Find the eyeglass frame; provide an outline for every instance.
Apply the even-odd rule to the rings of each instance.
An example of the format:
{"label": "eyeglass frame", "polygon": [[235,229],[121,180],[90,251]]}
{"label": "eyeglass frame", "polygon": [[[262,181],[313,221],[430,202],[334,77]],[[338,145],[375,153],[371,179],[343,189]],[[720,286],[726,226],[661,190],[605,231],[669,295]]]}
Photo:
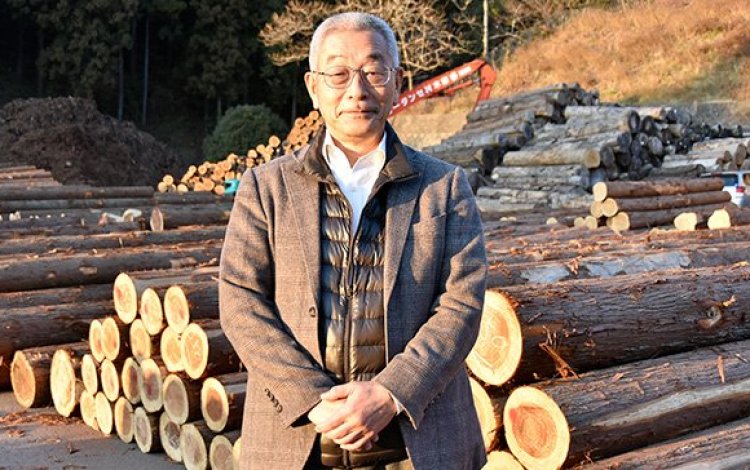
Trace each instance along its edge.
{"label": "eyeglass frame", "polygon": [[369,86],[376,87],[385,87],[391,80],[398,69],[391,67],[385,67],[385,69],[388,73],[388,77],[384,83],[377,85],[371,84],[364,74],[364,67],[355,68],[344,65],[335,65],[337,66],[332,66],[327,69],[328,70],[339,67],[348,69],[351,73],[351,74],[346,84],[340,87],[332,86],[326,78],[334,75],[323,71],[318,71],[310,70],[310,73],[317,75],[322,76],[324,82],[329,88],[342,90],[343,89],[347,89],[353,81],[356,74],[359,74]]}

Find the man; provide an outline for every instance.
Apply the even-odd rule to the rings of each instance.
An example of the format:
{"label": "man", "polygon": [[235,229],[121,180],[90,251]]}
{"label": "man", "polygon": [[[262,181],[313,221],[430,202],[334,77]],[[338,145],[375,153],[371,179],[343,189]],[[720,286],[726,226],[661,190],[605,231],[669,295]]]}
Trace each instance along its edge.
{"label": "man", "polygon": [[485,462],[484,448],[463,362],[478,334],[485,285],[486,263],[479,214],[463,171],[404,146],[386,120],[403,81],[395,38],[386,22],[369,14],[347,13],[329,18],[317,28],[310,46],[310,70],[304,78],[314,106],[322,113],[326,126],[306,148],[247,172],[243,177],[226,234],[221,264],[220,299],[222,326],[249,371],[242,435],[242,468],[291,470],[304,468],[479,469]]}

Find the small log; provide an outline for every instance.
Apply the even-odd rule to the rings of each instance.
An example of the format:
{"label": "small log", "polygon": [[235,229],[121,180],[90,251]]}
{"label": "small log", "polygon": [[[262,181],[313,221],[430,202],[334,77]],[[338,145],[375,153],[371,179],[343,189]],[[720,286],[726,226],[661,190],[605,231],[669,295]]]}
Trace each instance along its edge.
{"label": "small log", "polygon": [[664,179],[656,181],[636,182],[614,181],[598,183],[593,186],[594,201],[603,201],[607,198],[613,198],[613,199],[624,198],[663,196],[700,192],[717,191],[721,191],[724,186],[723,180],[719,178],[705,178],[701,179],[690,180],[678,179]]}
{"label": "small log", "polygon": [[241,456],[241,443],[242,437],[240,436],[235,442],[233,448],[233,458],[235,466],[235,468],[239,469],[240,468]]}
{"label": "small log", "polygon": [[141,403],[147,412],[154,413],[163,409],[163,382],[168,373],[159,357],[152,357],[143,361],[140,365],[141,371],[139,384],[139,391],[141,399]]}
{"label": "small log", "polygon": [[703,165],[692,163],[686,163],[677,166],[669,167],[663,167],[651,169],[646,179],[651,180],[670,178],[696,178],[707,171]]}
{"label": "small log", "polygon": [[215,432],[231,431],[240,427],[242,423],[243,409],[245,401],[247,384],[247,372],[241,372],[222,375],[205,379],[200,394],[200,409],[204,420],[209,428]]}
{"label": "small log", "polygon": [[509,397],[503,415],[505,434],[510,449],[522,464],[531,468],[559,468],[562,464],[573,465],[618,454],[747,416],[750,411],[750,365],[744,357],[750,345],[748,340],[692,351],[678,355],[632,363],[579,376],[577,380],[561,380],[538,383],[533,387],[522,387],[513,391]]}
{"label": "small log", "polygon": [[102,321],[101,342],[102,349],[104,353],[105,358],[115,362],[122,362],[129,354],[129,345],[125,339],[128,337],[128,325],[121,321],[118,317],[111,316],[106,318]]}
{"label": "small log", "polygon": [[158,232],[190,225],[210,225],[225,224],[228,222],[231,211],[231,206],[218,205],[214,207],[200,206],[191,207],[167,206],[156,207],[152,210],[149,221],[150,230]]}
{"label": "small log", "polygon": [[[0,293],[0,310],[26,307],[41,306],[57,304],[71,304],[89,302],[107,301],[111,299],[112,292],[112,288],[111,284],[93,284],[81,286],[40,290]],[[7,240],[1,243],[4,244],[11,240]]]}
{"label": "small log", "polygon": [[129,400],[125,397],[119,397],[114,405],[114,427],[119,438],[124,442],[129,443],[133,441],[134,437],[134,412],[133,407]]}
{"label": "small log", "polygon": [[172,327],[169,326],[163,330],[160,339],[160,354],[167,370],[172,373],[184,371],[184,363],[182,353],[181,335],[175,331]]}
{"label": "small log", "polygon": [[120,385],[120,378],[123,361],[119,361],[117,365],[112,361],[108,359],[105,359],[100,366],[101,387],[104,394],[111,402],[115,402],[120,395],[121,388]]}
{"label": "small log", "polygon": [[100,373],[99,368],[99,362],[94,358],[92,354],[86,354],[82,357],[81,364],[81,375],[84,387],[92,397],[99,391],[99,377]]}
{"label": "small log", "polygon": [[153,188],[146,186],[140,187],[134,186],[112,187],[68,186],[64,186],[49,188],[10,188],[0,190],[0,200],[6,201],[13,200],[39,200],[62,199],[81,199],[104,198],[149,198],[153,196],[154,192]]}
{"label": "small log", "polygon": [[693,212],[683,212],[675,217],[674,221],[674,225],[677,230],[684,231],[695,231],[699,223],[705,222],[705,218],[700,214]]}
{"label": "small log", "polygon": [[506,153],[503,157],[503,165],[526,166],[557,165],[565,165],[578,164],[586,166],[588,168],[597,168],[600,164],[599,150],[593,147],[577,146],[567,146],[561,145],[554,147],[535,150],[527,149],[516,151]]}
{"label": "small log", "polygon": [[76,410],[79,400],[81,394],[84,389],[80,373],[80,364],[81,358],[88,352],[88,346],[84,343],[78,343],[57,349],[53,354],[50,369],[50,391],[55,409],[62,416],[69,417]]}
{"label": "small log", "polygon": [[201,383],[190,380],[186,377],[175,374],[170,374],[164,379],[163,392],[164,410],[172,421],[180,425],[190,421],[195,421],[201,417]]}
{"label": "small log", "polygon": [[14,396],[19,404],[24,408],[34,408],[49,405],[51,400],[50,383],[50,373],[53,356],[58,349],[63,349],[77,355],[81,351],[86,352],[87,345],[83,343],[72,343],[70,344],[39,347],[26,349],[15,352],[10,368],[10,378]]}
{"label": "small log", "polygon": [[79,406],[81,417],[86,425],[95,430],[99,430],[97,419],[96,399],[95,395],[86,390],[83,390],[80,397]]}
{"label": "small log", "polygon": [[653,211],[666,209],[681,208],[725,203],[731,201],[731,196],[728,192],[722,191],[709,191],[696,193],[638,198],[615,199],[607,198],[601,203],[604,204],[603,215],[610,217],[614,216],[618,212],[634,212]]}
{"label": "small log", "polygon": [[164,296],[164,311],[167,323],[176,333],[182,333],[188,325],[191,320],[204,319],[213,319],[218,318],[218,285],[214,280],[200,283],[176,285],[169,287]]}
{"label": "small log", "polygon": [[156,336],[161,332],[166,325],[164,318],[164,314],[162,302],[163,295],[166,291],[167,287],[149,287],[143,291],[140,300],[139,314],[142,321],[143,326],[149,335]]}
{"label": "small log", "polygon": [[133,358],[140,363],[145,359],[159,355],[160,336],[151,336],[144,325],[143,319],[137,318],[130,324],[129,331],[129,337],[130,347]]}
{"label": "small log", "polygon": [[220,328],[205,328],[196,323],[191,323],[182,334],[182,354],[185,366],[185,371],[189,377],[197,380],[207,376],[231,372],[240,371],[240,361],[233,347]]}
{"label": "small log", "polygon": [[470,377],[470,383],[474,405],[479,422],[486,451],[489,452],[499,447],[502,439],[502,412],[507,394],[497,397],[493,396],[476,380]]}
{"label": "small log", "polygon": [[629,213],[625,212],[619,212],[613,217],[607,218],[607,226],[616,232],[620,232],[634,229],[648,227],[648,228],[673,224],[674,218],[681,213],[686,211],[710,214],[718,209],[722,209],[728,206],[728,202],[721,204],[712,204],[696,206],[682,207],[652,211],[638,212]]}
{"label": "small log", "polygon": [[142,383],[141,370],[139,364],[134,358],[130,357],[125,359],[122,367],[121,380],[123,396],[129,400],[133,404],[140,404],[140,392],[139,383]]}
{"label": "small log", "polygon": [[198,421],[192,423],[184,424],[181,429],[180,442],[181,453],[183,458],[183,463],[188,470],[207,469],[209,464],[208,455],[208,449],[215,434],[203,422]]}
{"label": "small log", "polygon": [[149,413],[142,407],[137,407],[134,411],[133,416],[134,438],[139,449],[144,453],[148,453],[161,451],[162,447],[159,430],[159,419],[157,414]]}
{"label": "small log", "polygon": [[708,229],[724,229],[732,227],[750,225],[750,210],[738,210],[733,207],[735,206],[728,206],[725,208],[716,210],[708,219]]}
{"label": "small log", "polygon": [[[102,344],[102,322],[97,317],[91,321],[89,326],[88,339],[92,355],[95,361],[99,363],[106,358]],[[92,394],[96,392],[93,390]]]}
{"label": "small log", "polygon": [[750,455],[747,451],[750,446],[750,419],[742,419],[687,435],[671,441],[646,447],[587,465],[586,469],[597,470],[631,470],[662,467],[666,464],[671,468],[703,468],[717,470],[724,470],[746,468],[750,465]]}
{"label": "small log", "polygon": [[216,470],[233,470],[235,469],[233,457],[233,446],[240,435],[240,430],[215,436],[211,442],[209,452],[209,458],[210,468]]}
{"label": "small log", "polygon": [[181,429],[180,425],[172,421],[166,412],[164,412],[160,415],[159,424],[159,434],[163,449],[169,458],[176,462],[182,462],[182,455],[180,445],[180,437]]}
{"label": "small log", "polygon": [[103,392],[98,392],[95,396],[96,416],[97,422],[99,429],[103,434],[107,435],[111,434],[114,428],[114,404],[105,396]]}

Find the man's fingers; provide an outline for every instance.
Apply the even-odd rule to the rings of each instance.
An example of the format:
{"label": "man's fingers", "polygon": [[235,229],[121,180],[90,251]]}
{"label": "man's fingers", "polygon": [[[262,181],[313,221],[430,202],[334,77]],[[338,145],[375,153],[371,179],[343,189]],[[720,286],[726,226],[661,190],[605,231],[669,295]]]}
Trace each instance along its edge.
{"label": "man's fingers", "polygon": [[321,399],[326,400],[336,400],[345,398],[349,395],[351,387],[349,384],[344,384],[342,385],[334,386],[329,390],[320,395]]}
{"label": "man's fingers", "polygon": [[346,424],[346,418],[347,414],[341,411],[337,411],[327,418],[316,424],[316,429],[315,427],[317,433],[326,434]]}
{"label": "man's fingers", "polygon": [[338,444],[342,442],[350,443],[359,438],[365,430],[361,426],[357,426],[352,423],[346,422],[340,426],[324,434],[329,438]]}
{"label": "man's fingers", "polygon": [[372,432],[368,431],[359,439],[355,442],[351,444],[340,444],[341,448],[348,451],[366,451],[371,449],[374,441],[375,443],[378,439],[378,435]]}

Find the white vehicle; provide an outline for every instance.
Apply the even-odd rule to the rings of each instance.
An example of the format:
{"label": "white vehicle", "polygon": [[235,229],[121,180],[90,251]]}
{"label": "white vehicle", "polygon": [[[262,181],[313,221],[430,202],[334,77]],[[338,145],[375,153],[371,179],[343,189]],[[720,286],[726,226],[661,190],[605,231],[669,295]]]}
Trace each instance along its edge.
{"label": "white vehicle", "polygon": [[747,187],[750,186],[750,170],[739,170],[737,171],[729,171],[706,173],[702,174],[701,177],[712,177],[710,178],[721,177],[724,181],[724,186],[723,190],[729,193],[732,197],[731,202],[740,207],[750,207],[750,197],[747,193]]}

